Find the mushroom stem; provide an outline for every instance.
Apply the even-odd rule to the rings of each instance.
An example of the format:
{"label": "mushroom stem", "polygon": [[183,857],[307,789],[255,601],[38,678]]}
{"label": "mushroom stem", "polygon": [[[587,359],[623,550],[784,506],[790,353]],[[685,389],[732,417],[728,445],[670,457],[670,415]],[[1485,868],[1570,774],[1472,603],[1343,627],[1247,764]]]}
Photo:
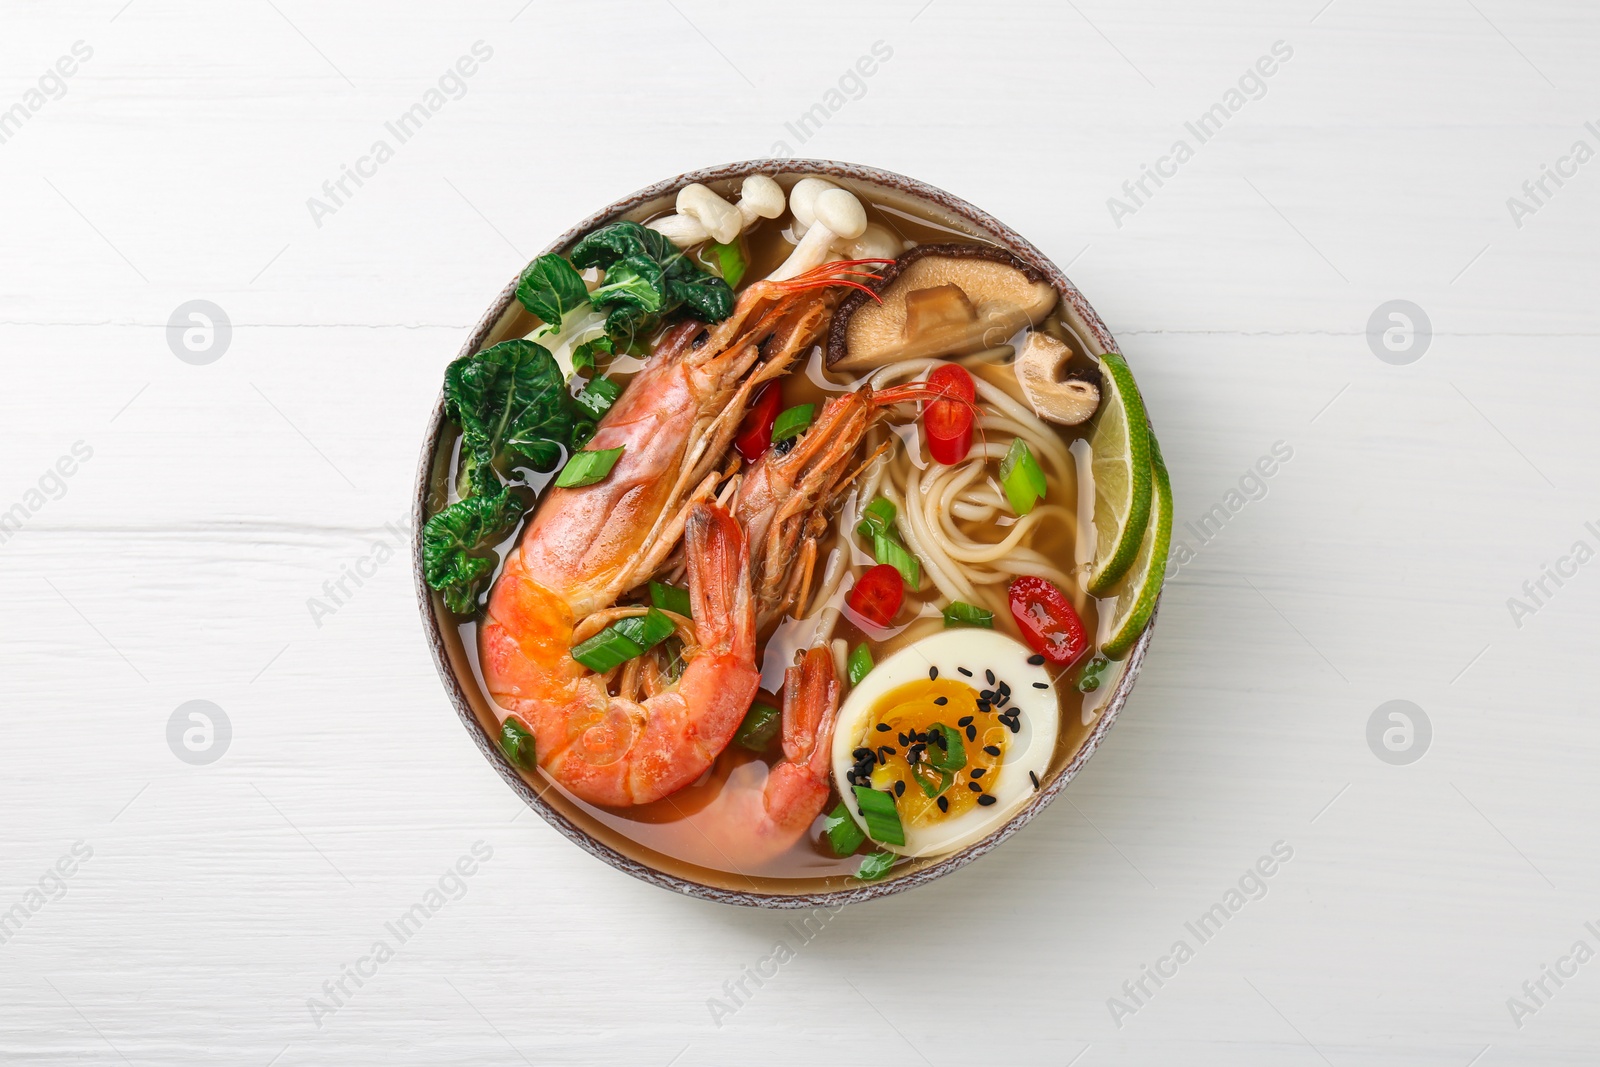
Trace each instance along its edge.
{"label": "mushroom stem", "polygon": [[647,228],[660,232],[679,248],[687,248],[704,242],[710,238],[710,234],[699,221],[687,215],[673,214],[656,219],[646,223]]}

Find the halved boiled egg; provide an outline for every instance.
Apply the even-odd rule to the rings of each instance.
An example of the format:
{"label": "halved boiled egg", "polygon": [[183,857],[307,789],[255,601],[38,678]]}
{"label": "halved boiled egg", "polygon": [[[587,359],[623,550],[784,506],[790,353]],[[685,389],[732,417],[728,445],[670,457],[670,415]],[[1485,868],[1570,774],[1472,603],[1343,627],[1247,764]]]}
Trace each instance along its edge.
{"label": "halved boiled egg", "polygon": [[857,822],[870,834],[872,826],[861,810],[854,786],[866,786],[892,797],[905,841],[904,846],[874,838],[882,848],[910,857],[936,855],[960,849],[999,828],[1026,803],[1044,779],[1056,742],[1060,710],[1053,684],[1040,657],[1019,641],[988,629],[965,628],[943,631],[913,643],[874,667],[844,701],[835,730],[831,757],[835,784]]}

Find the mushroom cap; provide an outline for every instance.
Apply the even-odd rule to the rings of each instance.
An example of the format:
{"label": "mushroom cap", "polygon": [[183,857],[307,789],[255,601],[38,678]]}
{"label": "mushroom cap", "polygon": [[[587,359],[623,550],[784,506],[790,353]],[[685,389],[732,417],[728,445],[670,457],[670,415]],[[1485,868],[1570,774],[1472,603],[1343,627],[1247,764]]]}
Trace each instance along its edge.
{"label": "mushroom cap", "polygon": [[824,191],[839,188],[836,184],[825,179],[814,177],[806,177],[797,182],[789,193],[789,206],[794,215],[797,224],[795,232],[797,236],[803,235],[804,230],[812,225],[815,220],[814,205],[817,198]]}
{"label": "mushroom cap", "polygon": [[771,219],[779,217],[785,211],[786,199],[782,187],[771,177],[761,174],[753,174],[746,177],[741,186],[738,208],[749,223],[756,217]]}
{"label": "mushroom cap", "polygon": [[854,195],[843,189],[835,188],[821,192],[816,198],[812,208],[815,220],[839,238],[849,241],[862,236],[867,226],[867,218],[863,206]]}
{"label": "mushroom cap", "polygon": [[1004,249],[983,245],[938,244],[917,246],[904,254],[887,270],[875,288],[883,303],[877,305],[866,293],[850,293],[835,312],[829,334],[827,361],[828,369],[857,370],[873,368],[905,359],[964,355],[1007,343],[1019,330],[1039,323],[1058,303],[1058,294],[1038,271]]}
{"label": "mushroom cap", "polygon": [[693,183],[684,187],[677,195],[675,205],[678,213],[691,217],[701,223],[709,234],[720,243],[728,243],[736,239],[743,226],[742,215],[738,209],[708,187],[699,183]]}
{"label": "mushroom cap", "polygon": [[1023,343],[1014,366],[1022,392],[1035,413],[1045,420],[1061,425],[1074,426],[1085,422],[1095,414],[1100,402],[1100,385],[1085,378],[1066,376],[1065,369],[1072,356],[1072,350],[1061,341],[1039,331],[1031,331]]}

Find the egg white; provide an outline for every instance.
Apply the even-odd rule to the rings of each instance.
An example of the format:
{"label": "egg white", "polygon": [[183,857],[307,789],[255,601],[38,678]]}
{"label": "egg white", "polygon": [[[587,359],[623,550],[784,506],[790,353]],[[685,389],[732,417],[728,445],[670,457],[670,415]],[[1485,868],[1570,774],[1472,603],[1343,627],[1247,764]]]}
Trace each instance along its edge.
{"label": "egg white", "polygon": [[[1060,713],[1054,687],[1044,667],[1027,663],[1033,650],[1009,636],[981,628],[959,628],[939,632],[900,650],[876,666],[848,696],[840,710],[832,744],[833,781],[862,830],[867,828],[846,775],[854,765],[853,750],[873,744],[865,737],[871,710],[888,692],[904,684],[928,677],[929,667],[937,667],[940,678],[966,682],[979,691],[990,688],[983,673],[988,670],[1011,687],[1011,707],[1020,710],[1020,731],[1009,735],[1003,762],[988,781],[987,792],[997,799],[994,805],[979,806],[926,827],[905,826],[906,845],[879,844],[882,848],[910,857],[937,855],[957,850],[981,839],[1006,822],[1029,801],[1034,791],[1029,770],[1043,781],[1056,743]],[[974,673],[970,678],[959,673],[960,666]]]}

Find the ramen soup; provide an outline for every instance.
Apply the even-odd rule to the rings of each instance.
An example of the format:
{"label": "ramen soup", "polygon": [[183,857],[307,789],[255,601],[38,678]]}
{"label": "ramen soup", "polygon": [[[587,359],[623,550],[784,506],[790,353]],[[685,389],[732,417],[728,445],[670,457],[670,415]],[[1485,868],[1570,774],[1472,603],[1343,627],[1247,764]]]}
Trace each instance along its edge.
{"label": "ramen soup", "polygon": [[1108,630],[1131,581],[1101,567],[1116,529],[1097,513],[1095,434],[1127,400],[1072,308],[1034,268],[927,205],[904,196],[813,177],[748,175],[712,189],[698,184],[531,264],[484,350],[452,363],[445,379],[446,414],[459,433],[439,457],[424,544],[424,574],[458,624],[481,725],[531,787],[592,838],[645,865],[715,887],[780,893],[808,892],[898,876],[995,834],[1075,757],[1109,698],[1132,640]]}

